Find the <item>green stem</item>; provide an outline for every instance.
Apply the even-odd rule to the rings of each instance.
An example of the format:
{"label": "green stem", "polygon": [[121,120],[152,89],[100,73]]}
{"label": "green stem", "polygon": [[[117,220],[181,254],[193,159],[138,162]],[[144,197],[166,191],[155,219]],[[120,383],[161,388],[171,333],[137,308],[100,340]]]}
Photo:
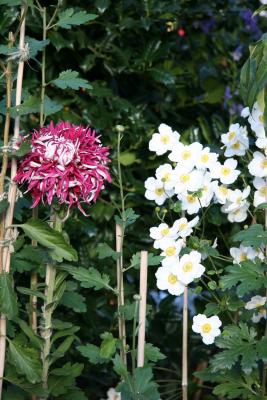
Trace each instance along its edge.
{"label": "green stem", "polygon": [[[43,368],[42,375],[42,380],[43,388],[46,389],[48,388],[48,380],[50,361],[51,346],[52,326],[52,317],[54,309],[53,305],[55,283],[56,279],[56,267],[54,263],[49,263],[46,267],[46,289],[45,291],[46,299],[43,310],[43,321],[42,336],[44,340],[44,343],[42,355]],[[62,221],[56,213],[50,213],[54,216],[52,224],[54,230],[61,232],[62,230]],[[46,399],[47,397],[43,398]]]}

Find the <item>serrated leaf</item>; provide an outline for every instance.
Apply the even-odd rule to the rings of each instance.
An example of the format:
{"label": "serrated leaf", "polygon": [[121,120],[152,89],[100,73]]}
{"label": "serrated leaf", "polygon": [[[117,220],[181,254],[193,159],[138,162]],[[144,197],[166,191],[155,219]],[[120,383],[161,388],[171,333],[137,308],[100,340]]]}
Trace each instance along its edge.
{"label": "serrated leaf", "polygon": [[44,40],[40,40],[40,41],[30,37],[26,36],[25,39],[25,43],[28,43],[29,47],[29,56],[30,58],[34,58],[37,54],[40,51],[50,43],[50,40],[48,39]]}
{"label": "serrated leaf", "polygon": [[64,106],[56,101],[52,100],[47,96],[45,96],[44,103],[44,112],[45,116],[49,116],[62,110],[63,107]]}
{"label": "serrated leaf", "polygon": [[93,364],[101,364],[108,361],[107,359],[103,359],[100,355],[100,348],[92,344],[87,344],[83,346],[77,346],[77,350],[85,357],[89,359],[89,361]]}
{"label": "serrated leaf", "polygon": [[116,350],[116,347],[117,339],[113,337],[112,333],[108,332],[104,332],[104,333],[100,335],[101,339],[103,339],[103,340],[100,346],[100,352],[99,354],[101,358],[109,359],[112,357]]}
{"label": "serrated leaf", "polygon": [[64,340],[57,348],[52,354],[50,362],[50,365],[56,361],[59,358],[63,357],[65,354],[69,349],[75,339],[77,339],[76,336],[72,335],[68,335]]}
{"label": "serrated leaf", "polygon": [[97,18],[97,14],[89,14],[85,11],[83,11],[75,12],[73,8],[68,8],[59,14],[59,19],[57,23],[55,24],[64,29],[69,29],[73,26],[75,26],[80,25],[93,20]]}
{"label": "serrated leaf", "polygon": [[243,246],[253,246],[257,248],[264,244],[267,244],[267,231],[264,230],[262,225],[260,224],[253,224],[247,229],[239,232],[233,236],[233,240],[236,241],[240,241]]}
{"label": "serrated leaf", "polygon": [[259,260],[255,262],[249,261],[242,262],[242,266],[235,264],[226,268],[227,274],[221,277],[220,284],[223,290],[230,289],[235,286],[238,297],[255,290],[259,290],[265,284],[265,280],[264,267]]}
{"label": "serrated leaf", "polygon": [[123,225],[126,227],[134,223],[140,216],[137,214],[135,212],[132,208],[127,208],[122,214],[122,218],[116,215],[115,218],[115,220],[118,224]]}
{"label": "serrated leaf", "polygon": [[116,260],[120,257],[120,253],[117,252],[111,248],[108,244],[104,243],[100,243],[97,245],[97,249],[96,249],[98,256],[99,259],[103,259],[111,257],[112,259]]}
{"label": "serrated leaf", "polygon": [[9,354],[12,364],[15,366],[18,373],[26,376],[28,381],[32,383],[36,383],[41,381],[41,365],[39,357],[39,353],[35,349],[23,346],[15,341],[8,340],[9,344]]}
{"label": "serrated leaf", "polygon": [[48,252],[53,260],[60,262],[64,259],[70,261],[77,261],[78,259],[77,253],[75,249],[70,246],[65,240],[62,234],[56,231],[46,224],[41,221],[37,219],[36,220],[31,219],[26,224],[17,225],[23,230],[26,235],[48,249]]}
{"label": "serrated leaf", "polygon": [[78,293],[74,292],[66,292],[62,295],[64,296],[61,298],[60,304],[68,308],[69,308],[78,313],[82,313],[86,312],[87,309],[85,301],[86,300],[85,297]]}
{"label": "serrated leaf", "polygon": [[70,273],[73,277],[75,279],[81,282],[81,286],[85,288],[93,288],[97,290],[104,288],[114,291],[115,291],[109,284],[109,279],[108,275],[104,274],[102,274],[94,268],[92,267],[88,269],[82,268],[83,267],[77,268],[70,267],[68,266],[61,267]]}
{"label": "serrated leaf", "polygon": [[76,90],[77,90],[81,87],[82,88],[92,89],[92,86],[89,84],[87,80],[78,77],[79,73],[77,71],[68,70],[61,72],[58,77],[50,82],[54,84],[58,87],[62,89],[70,88]]}
{"label": "serrated leaf", "polygon": [[160,398],[157,388],[157,384],[152,381],[153,377],[151,368],[147,367],[143,367],[141,368],[137,368],[135,369],[133,377],[128,377],[127,381],[121,383],[117,386],[116,390],[120,392],[123,399],[131,399],[131,400],[135,399],[135,394],[137,391],[139,400],[154,400]]}
{"label": "serrated leaf", "polygon": [[145,346],[145,357],[146,361],[158,362],[156,361],[161,360],[162,360],[166,358],[166,356],[162,353],[161,352],[159,348],[155,346],[150,343],[146,343]]}
{"label": "serrated leaf", "polygon": [[36,290],[34,290],[24,287],[19,287],[18,285],[17,290],[17,291],[23,294],[30,296],[35,296],[44,300],[46,300],[46,296],[41,292]]}
{"label": "serrated leaf", "polygon": [[17,297],[14,291],[13,286],[13,280],[11,274],[6,273],[2,272],[1,274],[0,272],[0,310],[1,314],[5,315],[8,319],[12,319],[13,318],[17,315],[18,311],[17,302]]}
{"label": "serrated leaf", "polygon": [[20,116],[39,112],[40,108],[40,99],[34,96],[30,96],[25,99],[21,105],[10,107],[9,111],[12,118],[15,118],[16,116]]}
{"label": "serrated leaf", "polygon": [[19,325],[20,328],[29,339],[30,343],[34,345],[39,349],[42,349],[43,341],[32,329],[24,320],[17,318],[15,322]]}

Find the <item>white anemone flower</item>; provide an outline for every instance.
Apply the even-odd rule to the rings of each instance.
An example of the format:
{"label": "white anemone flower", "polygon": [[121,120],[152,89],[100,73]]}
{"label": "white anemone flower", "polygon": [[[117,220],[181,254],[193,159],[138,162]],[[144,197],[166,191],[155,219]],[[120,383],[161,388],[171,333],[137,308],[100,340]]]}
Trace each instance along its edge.
{"label": "white anemone flower", "polygon": [[262,258],[263,254],[261,251],[262,250],[257,250],[250,246],[245,247],[247,246],[240,245],[240,247],[239,248],[235,247],[230,248],[230,253],[233,258],[233,263],[235,264],[239,264],[242,262],[249,260],[253,261],[256,257]]}
{"label": "white anemone flower", "polygon": [[258,177],[266,177],[267,175],[267,157],[262,153],[258,151],[257,151],[253,153],[253,157],[252,161],[248,164],[248,168],[251,175]]}
{"label": "white anemone flower", "polygon": [[171,191],[165,190],[164,185],[162,182],[152,177],[149,177],[145,182],[145,189],[146,187],[145,197],[149,200],[154,200],[156,204],[161,205],[165,202],[165,200],[173,195],[173,191]]}
{"label": "white anemone flower", "polygon": [[202,340],[204,344],[210,345],[210,344],[214,343],[215,337],[219,336],[221,333],[220,329],[219,329],[222,324],[222,323],[218,316],[213,316],[208,318],[203,314],[197,314],[199,315],[193,317],[193,321],[192,330],[197,333],[198,333],[202,336]]}
{"label": "white anemone flower", "polygon": [[230,190],[227,186],[223,185],[219,185],[219,183],[218,181],[214,181],[211,183],[215,196],[216,203],[225,204],[228,198],[230,191]]}
{"label": "white anemone flower", "polygon": [[164,185],[164,188],[167,190],[171,190],[174,188],[175,180],[174,172],[171,165],[169,164],[164,164],[162,165],[156,169],[156,178],[161,181]]}
{"label": "white anemone flower", "polygon": [[195,169],[189,172],[186,168],[180,167],[178,163],[178,165],[174,171],[175,181],[174,192],[177,194],[187,191],[195,192],[196,191],[202,186],[203,177],[203,173],[202,172]]}
{"label": "white anemone flower", "polygon": [[267,146],[267,138],[265,137],[263,138],[258,138],[255,143],[257,147],[264,150],[264,152],[266,152]]}
{"label": "white anemone flower", "polygon": [[165,257],[162,261],[162,265],[165,266],[174,264],[178,262],[179,260],[179,255],[181,250],[184,245],[184,241],[182,239],[176,240],[171,239],[167,238],[163,238],[160,243],[160,247],[162,251],[161,256]]}
{"label": "white anemone flower", "polygon": [[251,128],[254,132],[258,138],[263,138],[265,137],[264,120],[263,112],[260,108],[258,103],[256,102],[253,106],[252,111],[249,116],[248,121],[250,124]]}
{"label": "white anemone flower", "polygon": [[259,311],[258,312],[253,314],[253,315],[251,319],[253,323],[259,323],[262,318],[266,319],[267,312],[266,314],[266,309],[262,308],[257,310]]}
{"label": "white anemone flower", "polygon": [[197,196],[195,196],[186,192],[185,192],[178,194],[178,198],[181,202],[181,206],[182,210],[187,212],[190,215],[198,213],[201,207],[201,204]]}
{"label": "white anemone flower", "polygon": [[230,190],[228,195],[227,202],[224,209],[226,213],[231,212],[232,212],[239,209],[245,205],[246,204],[246,200],[250,193],[250,186],[248,186],[242,191],[238,189],[232,190]]}
{"label": "white anemone flower", "polygon": [[210,173],[206,173],[203,178],[203,180],[201,190],[201,195],[199,196],[199,200],[201,204],[202,207],[207,207],[209,206],[211,201],[214,196],[214,192]]}
{"label": "white anemone flower", "polygon": [[173,268],[171,266],[168,266],[164,267],[159,267],[155,275],[157,279],[157,287],[161,290],[168,290],[169,293],[176,296],[180,295],[184,292],[185,286],[179,279],[178,275],[177,274],[173,272]]}
{"label": "white anemone flower", "polygon": [[235,143],[238,138],[241,134],[240,126],[239,123],[235,123],[230,125],[229,130],[226,134],[222,134],[221,137],[221,141],[224,145],[228,146]]}
{"label": "white anemone flower", "polygon": [[246,201],[244,205],[241,207],[230,212],[228,212],[224,209],[228,207],[227,203],[224,205],[221,207],[222,212],[229,214],[227,216],[228,220],[232,223],[237,222],[242,222],[246,220],[248,215],[247,211],[248,211],[250,203]]}
{"label": "white anemone flower", "polygon": [[202,276],[205,270],[204,266],[200,264],[201,260],[201,255],[202,254],[197,251],[192,251],[188,254],[186,254],[182,256],[177,266],[177,272],[179,277],[182,282],[186,285],[190,284],[193,280]]}
{"label": "white anemone flower", "polygon": [[199,218],[198,216],[196,217],[190,221],[188,221],[188,219],[184,217],[179,219],[174,222],[173,226],[178,232],[178,236],[182,238],[187,238],[185,237],[190,236],[193,231],[193,226],[194,228],[197,224],[199,220]]}
{"label": "white anemone flower", "polygon": [[204,169],[202,170],[208,169],[212,169],[213,165],[217,162],[218,156],[218,154],[211,152],[209,147],[204,147],[199,154],[198,158],[195,161],[195,165],[197,169]]}
{"label": "white anemone flower", "polygon": [[216,179],[218,179],[224,184],[231,184],[235,182],[240,172],[239,170],[236,170],[237,162],[235,159],[230,158],[225,161],[224,164],[220,164],[219,162],[215,163],[211,172],[211,176]]}
{"label": "white anemone flower", "polygon": [[185,145],[181,143],[172,149],[172,151],[168,156],[171,161],[176,162],[179,164],[184,168],[191,170],[195,166],[195,162],[197,158],[198,159],[202,149],[202,145],[197,142],[195,142],[189,145]]}
{"label": "white anemone flower", "polygon": [[254,193],[254,199],[253,204],[255,207],[259,206],[259,205],[267,202],[267,188],[265,180],[262,178],[260,178],[256,177],[255,179],[254,177],[253,184],[256,189],[257,189]]}
{"label": "white anemone flower", "polygon": [[226,146],[225,151],[224,153],[225,157],[242,156],[244,156],[249,147],[249,140],[247,134],[243,134],[237,137],[239,138],[233,143],[228,146]]}
{"label": "white anemone flower", "polygon": [[180,137],[179,133],[175,131],[173,133],[172,128],[165,124],[160,124],[159,128],[158,129],[158,133],[154,133],[149,143],[149,150],[154,152],[158,155],[162,155],[168,151],[172,150],[179,142]]}
{"label": "white anemone flower", "polygon": [[265,305],[266,301],[266,297],[261,297],[263,296],[255,295],[257,296],[253,296],[250,301],[246,303],[245,308],[245,309],[250,310],[258,308],[260,308]]}
{"label": "white anemone flower", "polygon": [[162,242],[163,239],[167,238],[172,239],[174,240],[178,238],[178,231],[176,227],[169,227],[166,223],[162,223],[157,227],[151,227],[150,230],[150,237],[155,240],[154,244],[154,248],[157,248],[155,249],[161,248]]}

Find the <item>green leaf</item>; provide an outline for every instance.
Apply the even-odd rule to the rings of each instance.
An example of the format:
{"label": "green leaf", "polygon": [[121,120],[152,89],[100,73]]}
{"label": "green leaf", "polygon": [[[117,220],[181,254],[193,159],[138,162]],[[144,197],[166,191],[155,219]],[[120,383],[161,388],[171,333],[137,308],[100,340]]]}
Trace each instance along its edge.
{"label": "green leaf", "polygon": [[73,326],[66,329],[61,330],[53,334],[51,341],[51,345],[52,344],[57,340],[60,338],[62,338],[68,336],[75,336],[73,335],[81,329],[77,326]]}
{"label": "green leaf", "polygon": [[92,89],[92,87],[88,82],[87,80],[78,77],[78,71],[67,70],[60,73],[57,79],[50,81],[52,82],[49,82],[54,84],[58,87],[62,89],[70,88],[76,90],[77,90],[81,87],[82,88]]}
{"label": "green leaf", "polygon": [[1,274],[0,272],[0,310],[1,314],[4,314],[8,319],[12,319],[13,318],[17,315],[18,311],[17,302],[17,297],[14,291],[13,286],[13,280],[11,274],[6,273],[2,272]]}
{"label": "green leaf", "polygon": [[[164,257],[160,256],[157,256],[152,253],[149,253],[148,256],[148,266],[155,266],[160,265]],[[139,269],[140,265],[140,252],[136,252],[132,257],[130,261],[130,266],[127,268],[132,268]]]}
{"label": "green leaf", "polygon": [[120,253],[117,252],[111,248],[108,244],[104,243],[99,243],[96,250],[98,255],[98,258],[101,259],[110,258],[110,257],[115,260],[116,260],[120,257]]}
{"label": "green leaf", "polygon": [[116,347],[117,339],[113,337],[112,333],[108,332],[104,332],[104,333],[100,335],[101,339],[103,339],[103,340],[100,346],[100,356],[101,358],[110,359],[115,352],[116,351]]}
{"label": "green leaf", "polygon": [[122,214],[122,218],[118,217],[120,216],[115,216],[115,220],[118,224],[123,225],[126,227],[134,223],[140,216],[134,212],[135,211],[131,208],[127,208]]}
{"label": "green leaf", "polygon": [[50,365],[56,361],[59,358],[63,357],[65,354],[69,349],[75,339],[77,339],[76,336],[72,335],[68,335],[64,340],[52,354],[50,362]]}
{"label": "green leaf", "polygon": [[109,6],[110,4],[110,0],[96,0],[95,5],[98,10],[101,14],[104,13]]}
{"label": "green leaf", "polygon": [[20,157],[22,157],[29,153],[31,150],[31,144],[30,140],[24,140],[20,145],[18,149],[18,150],[15,151],[15,156]]}
{"label": "green leaf", "polygon": [[117,391],[121,392],[121,397],[124,399],[134,400],[136,397],[135,393],[138,392],[138,400],[154,400],[160,398],[157,388],[157,384],[152,381],[153,376],[151,368],[147,367],[140,368],[135,368],[134,376],[129,378],[123,382],[118,385],[116,389]]}
{"label": "green leaf", "polygon": [[253,224],[247,229],[239,232],[233,236],[233,240],[236,241],[240,241],[243,246],[253,246],[257,248],[264,244],[265,246],[267,243],[267,231],[264,230],[262,225],[260,224]]}
{"label": "green leaf", "polygon": [[255,290],[259,290],[264,285],[266,281],[264,271],[265,270],[264,265],[261,264],[260,260],[254,262],[248,261],[242,262],[242,266],[235,264],[226,268],[228,274],[221,277],[220,284],[223,290],[231,289],[232,287],[236,287],[236,291],[238,296],[242,296],[245,294]]}
{"label": "green leaf", "polygon": [[12,363],[15,366],[18,373],[26,376],[29,382],[36,383],[41,381],[41,365],[39,357],[39,353],[35,349],[24,346],[14,340],[12,342],[9,338],[9,356]]}
{"label": "green leaf", "polygon": [[30,37],[26,36],[25,39],[25,43],[28,43],[29,47],[29,54],[30,58],[34,58],[37,54],[38,52],[43,50],[43,48],[47,46],[50,42],[49,39],[43,40],[40,41]]}
{"label": "green leaf", "polygon": [[53,260],[60,262],[64,259],[70,261],[77,261],[78,259],[77,253],[75,249],[70,246],[65,240],[62,234],[57,231],[53,229],[47,224],[37,219],[36,220],[31,219],[26,224],[17,225],[24,231],[27,236],[36,241],[43,246],[49,249],[48,252]]}
{"label": "green leaf", "polygon": [[36,113],[39,112],[40,108],[40,100],[38,97],[34,96],[30,96],[26,98],[21,105],[17,106],[10,107],[10,109],[9,109],[11,117],[14,118],[17,116],[27,115],[32,113]]}
{"label": "green leaf", "polygon": [[15,289],[17,289],[17,291],[23,294],[30,296],[35,296],[44,300],[46,300],[46,296],[41,292],[37,290],[33,290],[25,287],[21,287],[19,286]]}
{"label": "green leaf", "polygon": [[32,329],[24,320],[17,318],[15,322],[19,325],[20,328],[29,339],[31,344],[35,345],[36,348],[41,349],[42,349],[43,341],[39,336],[35,334],[35,333]]}
{"label": "green leaf", "polygon": [[215,372],[219,370],[232,368],[239,360],[245,373],[250,373],[253,368],[254,368],[259,357],[256,348],[256,336],[257,334],[254,328],[250,328],[244,323],[240,323],[239,326],[231,325],[225,328],[222,335],[216,339],[216,345],[223,350],[215,355],[211,362],[212,371]]}
{"label": "green leaf", "polygon": [[89,14],[85,11],[83,11],[75,12],[73,8],[68,8],[59,14],[59,19],[57,23],[55,24],[64,29],[69,29],[73,26],[75,26],[80,25],[93,20],[97,18],[97,15],[93,14]]}
{"label": "green leaf", "polygon": [[87,309],[85,301],[86,300],[85,297],[78,293],[74,292],[69,292],[69,291],[64,293],[62,298],[61,299],[60,304],[68,308],[69,308],[78,313],[82,313],[86,312]]}
{"label": "green leaf", "polygon": [[81,286],[85,288],[93,288],[97,290],[104,288],[114,291],[115,291],[109,284],[109,279],[108,275],[104,274],[99,274],[101,273],[94,268],[92,268],[86,269],[81,267],[79,268],[75,268],[67,266],[62,267],[62,268],[70,273],[73,277],[75,279],[81,282]]}
{"label": "green leaf", "polygon": [[151,76],[154,80],[167,86],[170,85],[174,85],[175,83],[175,76],[171,73],[168,71],[161,68],[154,68],[150,70],[150,74]]}
{"label": "green leaf", "polygon": [[100,348],[92,344],[87,344],[83,346],[77,346],[77,350],[85,357],[89,359],[89,361],[93,364],[101,364],[108,361],[106,360],[108,359],[103,359],[100,355]]}
{"label": "green leaf", "polygon": [[154,346],[150,343],[146,343],[145,346],[145,357],[146,361],[158,362],[156,361],[161,360],[162,360],[166,358],[166,356],[162,353],[158,347]]}
{"label": "green leaf", "polygon": [[44,112],[45,116],[49,116],[62,110],[63,107],[64,106],[56,101],[52,100],[47,96],[45,96],[44,101]]}

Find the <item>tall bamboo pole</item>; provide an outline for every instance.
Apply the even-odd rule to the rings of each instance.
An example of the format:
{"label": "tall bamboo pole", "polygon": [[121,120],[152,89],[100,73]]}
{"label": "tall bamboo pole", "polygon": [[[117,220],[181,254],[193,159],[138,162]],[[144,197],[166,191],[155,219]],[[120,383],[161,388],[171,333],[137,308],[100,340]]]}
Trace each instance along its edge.
{"label": "tall bamboo pole", "polygon": [[138,342],[137,366],[138,367],[143,367],[144,365],[145,342],[146,312],[147,288],[147,282],[148,260],[148,251],[141,251],[140,270],[140,289],[139,293],[140,297],[139,310],[139,319]]}
{"label": "tall bamboo pole", "polygon": [[[5,233],[4,240],[7,242],[12,240],[12,230],[10,227],[13,222],[14,209],[16,200],[17,186],[13,180],[17,171],[17,162],[16,157],[12,157],[11,161],[10,186],[9,185],[8,199],[9,205],[5,217]],[[2,385],[3,381],[5,360],[6,340],[6,317],[2,314],[0,322],[0,400],[2,397]],[[21,104],[24,64],[24,60],[20,59],[18,63],[18,67],[16,89],[16,94],[15,105],[18,106]],[[19,42],[19,50],[23,52],[25,45],[25,23],[27,6],[23,5],[21,9],[21,18]],[[3,273],[10,273],[10,246],[8,246],[3,248]],[[13,143],[19,139],[20,121],[20,116],[18,115],[15,119],[13,139]]]}

